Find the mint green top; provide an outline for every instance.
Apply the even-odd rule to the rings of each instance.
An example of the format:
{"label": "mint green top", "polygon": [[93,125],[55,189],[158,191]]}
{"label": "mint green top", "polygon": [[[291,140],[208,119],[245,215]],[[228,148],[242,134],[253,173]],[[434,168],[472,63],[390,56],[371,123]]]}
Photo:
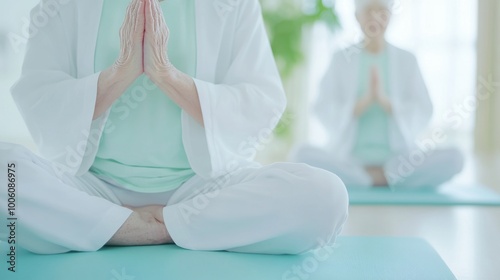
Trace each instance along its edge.
{"label": "mint green top", "polygon": [[[164,192],[175,189],[194,175],[187,157],[182,140],[181,109],[146,77],[142,74],[113,105],[101,140],[96,158],[90,171],[101,178],[133,191],[148,193]],[[176,68],[191,76],[196,76],[196,44],[195,7],[194,0],[168,0],[160,3],[166,21],[170,31],[168,47],[168,57]],[[119,30],[124,20],[127,7],[131,0],[104,0],[95,55],[95,72],[101,71],[111,66],[119,56],[120,48]]]}
{"label": "mint green top", "polygon": [[[353,150],[353,156],[365,165],[380,165],[386,162],[391,155],[391,149],[389,139],[389,117],[382,107],[378,104],[373,104],[359,117],[358,122],[357,134]],[[371,72],[373,67],[377,67],[379,71],[382,86],[385,90],[385,93],[388,95],[389,73],[387,51],[377,55],[375,55],[362,51],[360,59],[359,85],[358,94],[360,99],[369,89],[371,78]]]}

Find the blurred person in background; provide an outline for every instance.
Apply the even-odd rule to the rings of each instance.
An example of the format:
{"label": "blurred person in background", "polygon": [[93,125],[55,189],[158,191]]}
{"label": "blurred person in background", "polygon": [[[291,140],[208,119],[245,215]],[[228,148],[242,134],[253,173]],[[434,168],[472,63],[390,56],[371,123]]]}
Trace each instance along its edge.
{"label": "blurred person in background", "polygon": [[449,180],[463,169],[463,155],[455,148],[436,150],[436,142],[432,139],[417,141],[417,137],[426,129],[433,112],[432,104],[415,56],[388,43],[385,38],[386,31],[391,20],[391,8],[394,4],[394,0],[355,0],[356,11],[355,16],[364,34],[364,39],[361,43],[335,53],[321,84],[319,96],[314,110],[329,136],[326,150],[304,145],[294,153],[294,161],[303,162],[331,171],[339,176],[348,187],[388,186],[395,189],[411,189],[434,188]]}

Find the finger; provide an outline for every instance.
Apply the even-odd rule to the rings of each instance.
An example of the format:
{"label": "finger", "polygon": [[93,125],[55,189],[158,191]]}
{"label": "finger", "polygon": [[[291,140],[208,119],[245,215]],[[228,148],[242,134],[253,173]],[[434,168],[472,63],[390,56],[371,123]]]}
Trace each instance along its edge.
{"label": "finger", "polygon": [[145,14],[146,18],[146,32],[149,33],[155,33],[154,19],[153,6],[152,0],[146,0]]}
{"label": "finger", "polygon": [[162,27],[163,29],[166,25],[163,15],[163,12],[161,8],[160,4],[158,0],[152,0],[153,2],[153,11],[154,17],[155,31],[158,32],[162,31]]}
{"label": "finger", "polygon": [[131,14],[133,9],[134,3],[133,1],[132,3],[127,6],[127,8],[124,21],[122,25],[122,29],[125,29],[128,25],[129,27],[129,23],[131,20]]}
{"label": "finger", "polygon": [[159,9],[159,13],[160,17],[159,16],[160,21],[160,25],[168,29],[168,27],[165,19],[163,15],[163,10],[162,10],[160,5],[158,4]]}
{"label": "finger", "polygon": [[129,17],[134,23],[138,14],[138,10],[140,3],[140,1],[139,0],[135,0],[130,3],[131,10],[129,12]]}
{"label": "finger", "polygon": [[155,4],[156,18],[155,16],[156,22],[156,29],[158,33],[157,33],[159,37],[158,53],[159,57],[159,61],[163,61],[161,62],[167,61],[166,50],[167,46],[166,46],[168,39],[169,35],[169,31],[163,14],[163,11],[160,4],[158,0],[152,0]]}
{"label": "finger", "polygon": [[120,36],[122,40],[122,44],[130,40],[130,27],[132,20],[132,14],[134,9],[135,3],[136,2],[133,2],[128,5],[126,12],[124,21],[120,29]]}
{"label": "finger", "polygon": [[155,32],[159,32],[161,30],[160,27],[160,18],[162,18],[162,14],[161,9],[159,6],[159,4],[158,0],[152,0],[154,4],[153,9],[154,18]]}
{"label": "finger", "polygon": [[134,36],[135,14],[137,10],[137,0],[133,0],[127,7],[124,21],[120,29],[120,38],[121,48],[120,55],[116,62],[117,65],[124,65],[128,61],[132,54],[133,46],[135,38]]}
{"label": "finger", "polygon": [[134,0],[130,5],[130,9],[128,10],[127,17],[127,22],[129,29],[130,32],[132,32],[136,30],[137,23],[137,19],[139,8],[140,3],[138,0]]}
{"label": "finger", "polygon": [[135,0],[132,2],[133,6],[130,16],[131,20],[130,27],[130,31],[132,34],[137,30],[137,26],[138,22],[137,23],[138,14],[139,6],[138,8],[139,2],[138,0]]}
{"label": "finger", "polygon": [[131,4],[131,10],[129,15],[128,31],[128,36],[130,36],[130,40],[133,41],[137,40],[141,36],[139,30],[138,32],[139,26],[138,28],[139,22],[139,17],[140,1],[138,0],[134,0]]}
{"label": "finger", "polygon": [[155,0],[151,0],[152,4],[152,14],[153,30],[155,33],[156,35],[158,31],[158,25],[157,21],[158,21],[157,9],[156,5],[157,1]]}
{"label": "finger", "polygon": [[166,22],[163,11],[161,7],[160,2],[156,2],[157,10],[157,20],[158,18],[157,25],[157,30],[161,33],[162,37],[162,39],[164,42],[165,44],[168,40],[170,31]]}
{"label": "finger", "polygon": [[138,2],[137,7],[137,9],[135,13],[136,18],[135,27],[135,31],[142,34],[144,31],[144,26],[145,22],[144,15],[144,9],[145,5],[144,0],[139,0],[135,1]]}

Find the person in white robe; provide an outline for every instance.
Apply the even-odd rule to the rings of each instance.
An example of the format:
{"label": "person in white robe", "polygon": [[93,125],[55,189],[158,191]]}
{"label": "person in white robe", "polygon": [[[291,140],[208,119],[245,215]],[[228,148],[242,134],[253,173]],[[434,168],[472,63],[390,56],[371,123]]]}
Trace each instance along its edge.
{"label": "person in white robe", "polygon": [[356,17],[365,36],[364,41],[334,54],[320,86],[319,96],[314,107],[314,112],[330,138],[324,148],[304,145],[296,149],[292,154],[293,161],[304,162],[333,172],[343,180],[348,188],[368,188],[374,186],[388,186],[394,189],[421,189],[434,188],[449,180],[462,170],[464,162],[462,154],[455,148],[438,148],[445,136],[441,129],[426,138],[418,138],[427,127],[433,112],[432,104],[415,56],[388,43],[384,37],[391,18],[391,11],[394,1],[388,0],[355,0],[356,10]]}
{"label": "person in white robe", "polygon": [[[17,244],[33,252],[47,254],[75,251],[95,251],[106,245],[138,245],[174,243],[183,248],[195,250],[223,250],[253,253],[296,254],[332,243],[339,234],[347,217],[348,198],[343,181],[330,172],[303,164],[279,163],[263,166],[253,161],[257,150],[252,143],[271,133],[286,107],[286,99],[265,30],[258,0],[200,0],[182,1],[130,0],[125,13],[120,6],[105,15],[124,18],[122,27],[111,36],[104,36],[101,31],[111,29],[100,21],[101,14],[111,2],[107,0],[42,1],[31,12],[33,33],[29,40],[21,77],[12,89],[13,96],[39,150],[39,156],[23,147],[8,143],[0,143],[0,182],[7,182],[7,165],[15,167],[17,180],[12,188],[0,189],[0,218],[5,221],[9,214],[5,204],[12,192],[18,203],[14,213],[17,218]],[[176,12],[194,15],[195,54],[189,52],[194,45],[177,42],[190,39],[194,33],[179,34],[178,30],[187,30],[181,16],[176,25],[165,18],[169,5],[190,5],[185,10],[169,11],[173,19]],[[173,61],[185,52],[195,67],[185,73]],[[130,86],[139,81],[150,97],[138,105],[142,95]],[[111,56],[117,59],[109,67],[96,71],[95,67]],[[120,109],[117,105],[129,104],[128,113],[118,124]],[[161,166],[171,158],[182,161],[182,166]],[[0,240],[7,241],[8,235],[4,227],[0,233]],[[159,119],[168,110],[171,124]],[[174,46],[180,55],[171,58],[170,46]],[[120,44],[112,42],[119,32]],[[107,18],[114,26],[117,19]],[[42,25],[38,24],[40,18],[46,18]],[[145,152],[135,156],[136,150]],[[136,182],[149,182],[143,186]]]}

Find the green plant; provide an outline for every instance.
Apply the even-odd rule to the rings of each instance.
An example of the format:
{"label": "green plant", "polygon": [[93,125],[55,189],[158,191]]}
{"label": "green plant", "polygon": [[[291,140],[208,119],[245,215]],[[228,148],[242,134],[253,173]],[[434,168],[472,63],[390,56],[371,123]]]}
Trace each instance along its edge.
{"label": "green plant", "polygon": [[263,8],[263,15],[268,31],[273,52],[282,76],[285,79],[291,75],[296,66],[303,62],[305,56],[302,49],[304,27],[312,26],[317,23],[325,23],[333,32],[339,25],[338,18],[334,10],[332,1],[318,0],[261,0]]}
{"label": "green plant", "polygon": [[[322,23],[329,27],[333,31],[340,26],[337,15],[334,10],[333,1],[321,0],[260,0],[263,8],[263,14],[270,40],[272,50],[282,78],[285,80],[289,78],[297,66],[298,66],[304,61],[305,55],[303,51],[303,36],[306,27],[310,27],[315,24]],[[293,109],[288,108],[274,133],[279,138],[291,141],[293,137],[293,116],[295,116]],[[287,122],[282,120],[287,118]]]}

